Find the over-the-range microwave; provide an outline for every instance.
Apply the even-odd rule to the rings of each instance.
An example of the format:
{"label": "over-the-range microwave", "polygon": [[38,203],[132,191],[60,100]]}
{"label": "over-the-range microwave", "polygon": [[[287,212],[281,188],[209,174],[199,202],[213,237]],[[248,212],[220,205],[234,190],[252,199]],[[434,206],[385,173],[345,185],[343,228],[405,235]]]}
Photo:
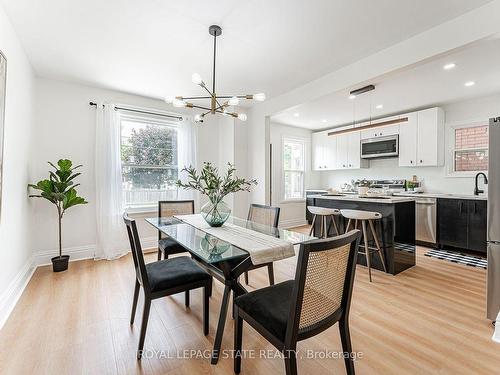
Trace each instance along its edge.
{"label": "over-the-range microwave", "polygon": [[399,153],[399,135],[389,135],[391,136],[378,137],[366,139],[361,139],[361,158],[366,159],[380,158],[393,157],[397,157]]}

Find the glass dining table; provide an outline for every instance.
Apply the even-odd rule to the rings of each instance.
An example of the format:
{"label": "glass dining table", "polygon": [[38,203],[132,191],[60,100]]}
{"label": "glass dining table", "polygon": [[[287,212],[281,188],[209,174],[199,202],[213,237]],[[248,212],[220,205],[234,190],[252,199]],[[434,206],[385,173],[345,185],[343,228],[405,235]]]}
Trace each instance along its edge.
{"label": "glass dining table", "polygon": [[[215,278],[225,285],[211,360],[211,364],[216,364],[219,359],[231,290],[234,298],[248,292],[238,281],[239,276],[250,268],[252,264],[249,253],[242,249],[220,239],[174,217],[154,217],[145,219],[148,223],[184,247],[199,264]],[[227,222],[241,227],[282,239],[296,245],[316,238],[301,233],[264,225],[235,217],[230,217]]]}

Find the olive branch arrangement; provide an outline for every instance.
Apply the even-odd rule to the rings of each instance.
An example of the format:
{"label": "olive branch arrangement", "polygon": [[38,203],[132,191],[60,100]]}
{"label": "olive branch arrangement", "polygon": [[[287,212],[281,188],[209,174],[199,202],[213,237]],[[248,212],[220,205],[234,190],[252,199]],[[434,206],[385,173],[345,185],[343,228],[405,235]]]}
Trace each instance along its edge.
{"label": "olive branch arrangement", "polygon": [[177,181],[176,185],[184,189],[195,190],[207,196],[214,205],[222,201],[225,196],[231,193],[235,193],[241,191],[250,191],[252,185],[257,185],[257,181],[254,179],[248,180],[235,176],[236,169],[233,164],[229,163],[227,171],[223,176],[219,175],[218,169],[209,162],[204,162],[202,170],[198,173],[196,169],[191,166],[183,168],[181,172],[187,172],[188,176],[188,180],[185,184],[180,180]]}

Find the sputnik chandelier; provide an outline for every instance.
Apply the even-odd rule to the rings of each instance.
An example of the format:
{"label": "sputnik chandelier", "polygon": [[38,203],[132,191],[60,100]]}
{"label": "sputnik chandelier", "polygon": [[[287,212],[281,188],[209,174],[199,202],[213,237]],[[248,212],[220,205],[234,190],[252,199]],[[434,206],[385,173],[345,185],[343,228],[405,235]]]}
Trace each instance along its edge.
{"label": "sputnik chandelier", "polygon": [[[175,107],[183,107],[200,109],[206,112],[194,116],[195,122],[203,122],[204,117],[209,114],[213,114],[217,113],[228,116],[231,116],[243,121],[247,121],[247,115],[243,113],[229,112],[228,107],[238,105],[241,99],[248,100],[265,101],[265,93],[245,95],[224,95],[220,96],[216,94],[216,38],[222,34],[222,30],[220,26],[216,25],[209,26],[209,34],[213,36],[214,40],[213,47],[213,64],[212,87],[211,91],[198,73],[192,74],[192,82],[205,89],[210,96],[204,96],[184,97],[182,96],[168,97],[164,100]],[[210,108],[194,104],[188,101],[195,100],[206,100],[210,98]]]}

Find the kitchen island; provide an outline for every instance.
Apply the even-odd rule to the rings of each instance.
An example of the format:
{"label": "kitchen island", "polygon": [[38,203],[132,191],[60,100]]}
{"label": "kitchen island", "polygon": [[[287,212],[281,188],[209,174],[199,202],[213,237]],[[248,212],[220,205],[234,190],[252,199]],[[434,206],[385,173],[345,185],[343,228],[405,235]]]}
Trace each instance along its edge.
{"label": "kitchen island", "polygon": [[[415,243],[415,199],[411,197],[392,196],[374,197],[362,197],[355,195],[342,195],[318,195],[313,197],[313,206],[341,209],[349,209],[379,212],[383,217],[373,222],[375,226],[378,240],[385,256],[387,272],[393,275],[397,274],[415,265],[416,260]],[[380,258],[372,253],[371,262],[371,268],[383,271],[383,267]],[[340,231],[344,232],[348,221],[338,215],[336,223]],[[330,224],[331,219],[327,217],[328,236],[335,236],[334,226]],[[320,235],[320,224],[319,219],[315,224],[314,233],[316,237]],[[358,257],[358,264],[366,265],[366,258],[361,253]],[[369,243],[372,247],[373,239],[369,230],[368,233]]]}

